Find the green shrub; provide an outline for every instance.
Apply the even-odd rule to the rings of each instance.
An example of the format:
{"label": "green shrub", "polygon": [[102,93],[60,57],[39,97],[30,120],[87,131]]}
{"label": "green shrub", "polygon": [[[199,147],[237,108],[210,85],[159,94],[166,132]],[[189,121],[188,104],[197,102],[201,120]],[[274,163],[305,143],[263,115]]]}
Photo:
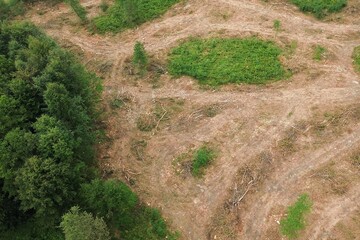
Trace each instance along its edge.
{"label": "green shrub", "polygon": [[315,46],[313,55],[313,59],[317,61],[321,61],[324,57],[325,52],[326,54],[326,49],[323,47],[319,45]]}
{"label": "green shrub", "polygon": [[60,225],[64,233],[66,240],[81,240],[79,239],[88,240],[110,240],[110,234],[106,224],[102,218],[94,217],[91,213],[83,212],[76,206],[71,208],[69,212],[68,212],[62,216],[62,221]]}
{"label": "green shrub", "polygon": [[354,61],[354,64],[356,71],[360,72],[360,46],[359,46],[355,48],[352,56]]}
{"label": "green shrub", "polygon": [[81,20],[81,21],[86,22],[87,20],[87,13],[84,7],[80,4],[79,0],[66,0],[66,2],[70,5],[73,10]]}
{"label": "green shrub", "polygon": [[212,162],[215,157],[215,151],[210,148],[206,146],[203,146],[195,152],[193,159],[192,168],[192,174],[195,176],[200,176],[202,175],[205,168]]}
{"label": "green shrub", "polygon": [[[5,212],[0,205],[0,227],[6,227],[0,234],[0,239],[55,239],[58,235],[57,227],[61,216],[77,199],[80,185],[93,177],[92,167],[94,163],[95,120],[98,114],[97,105],[101,90],[100,79],[85,70],[83,66],[76,61],[74,56],[62,49],[52,40],[46,36],[32,24],[19,22],[0,22],[0,164],[0,199],[4,195],[7,204]],[[2,238],[2,233],[12,231],[12,227],[16,233],[10,238]],[[40,218],[46,222],[47,230],[42,231],[41,223],[37,224]]]}
{"label": "green shrub", "polygon": [[291,239],[297,238],[299,234],[299,231],[305,228],[305,214],[311,211],[312,202],[307,194],[302,194],[294,204],[294,205],[288,207],[287,214],[286,218],[281,220],[280,223],[280,227],[281,233]]}
{"label": "green shrub", "polygon": [[147,239],[151,240],[164,239],[174,239],[175,235],[169,231],[166,224],[158,210],[142,205],[138,200],[137,196],[124,183],[114,180],[102,181],[104,180],[95,180],[88,184],[83,185],[82,192],[82,198],[83,204],[93,212],[97,213],[100,217],[104,217],[111,226],[119,231],[122,239],[127,240]]}
{"label": "green shrub", "polygon": [[273,25],[273,26],[275,30],[276,31],[280,31],[281,29],[281,24],[280,20],[274,20]]}
{"label": "green shrub", "polygon": [[238,39],[236,38],[226,39],[212,38],[210,39],[192,39],[183,43],[179,46],[173,49],[170,54],[168,68],[170,73],[175,76],[187,75],[198,79],[201,84],[217,85],[231,83],[263,84],[271,81],[283,79],[286,73],[279,59],[282,50],[273,43],[255,38]]}
{"label": "green shrub", "polygon": [[94,19],[94,24],[96,29],[99,33],[112,32],[119,32],[124,30],[128,28],[132,28],[140,25],[145,22],[156,18],[160,16],[164,13],[173,5],[180,0],[115,0],[115,3],[107,9],[103,15],[99,16]]}
{"label": "green shrub", "polygon": [[132,62],[136,70],[142,75],[147,71],[148,63],[148,58],[143,44],[137,41],[134,47],[134,50]]}
{"label": "green shrub", "polygon": [[301,11],[314,13],[313,14],[319,19],[324,17],[330,13],[337,12],[339,11],[347,5],[347,0],[295,0],[290,0],[293,4],[297,5]]}
{"label": "green shrub", "polygon": [[24,7],[23,1],[19,0],[0,0],[0,21],[3,20],[13,17],[17,15],[23,14],[25,10]]}

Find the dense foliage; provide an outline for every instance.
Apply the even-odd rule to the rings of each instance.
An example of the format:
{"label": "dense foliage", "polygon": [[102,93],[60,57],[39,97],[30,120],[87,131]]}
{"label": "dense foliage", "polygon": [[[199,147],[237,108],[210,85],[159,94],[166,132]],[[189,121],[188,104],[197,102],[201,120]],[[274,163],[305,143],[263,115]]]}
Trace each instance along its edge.
{"label": "dense foliage", "polygon": [[121,239],[129,239],[133,240],[142,239],[146,240],[159,239],[176,239],[176,235],[170,232],[160,214],[157,210],[142,205],[135,194],[124,184],[118,181],[110,180],[105,182],[100,180],[93,180],[91,183],[83,185],[81,195],[84,206],[86,206],[89,211],[95,212],[100,216],[105,218],[110,225],[121,231],[122,234]]}
{"label": "dense foliage", "polygon": [[3,20],[10,18],[23,13],[24,11],[24,9],[23,2],[19,0],[0,0],[0,21]]}
{"label": "dense foliage", "polygon": [[352,56],[354,61],[354,64],[356,71],[360,72],[360,46],[359,46],[355,48]]}
{"label": "dense foliage", "polygon": [[96,30],[101,33],[110,32],[119,32],[123,30],[128,28],[132,28],[141,24],[145,22],[153,19],[158,17],[164,13],[173,5],[180,0],[115,0],[115,2],[113,5],[106,9],[104,14],[94,19],[94,23]]}
{"label": "dense foliage", "polygon": [[289,0],[293,3],[299,7],[301,11],[314,13],[313,14],[318,18],[322,18],[329,14],[330,13],[337,12],[339,11],[347,5],[347,0],[319,0],[315,1],[303,0]]}
{"label": "dense foliage", "polygon": [[94,217],[89,213],[80,211],[79,207],[72,207],[69,212],[62,217],[62,221],[60,225],[65,235],[65,239],[68,240],[110,240],[110,234],[107,228],[106,224],[102,218]]}
{"label": "dense foliage", "polygon": [[231,39],[226,39],[213,38],[209,39],[192,39],[183,43],[179,46],[173,49],[170,54],[169,67],[170,73],[176,76],[185,75],[191,76],[197,79],[203,84],[217,85],[229,83],[237,83],[260,84],[284,78],[286,72],[279,60],[279,56],[282,51],[275,44],[254,38],[240,39],[235,38]]}
{"label": "dense foliage", "polygon": [[[81,231],[84,240],[101,232],[102,236],[95,239],[108,239],[107,228],[112,233],[120,233],[121,239],[161,239],[173,237],[158,211],[142,205],[135,194],[124,184],[118,181],[96,180],[95,161],[93,146],[96,135],[95,123],[98,112],[96,108],[101,90],[100,79],[85,70],[74,58],[71,54],[58,47],[56,43],[47,37],[30,23],[1,23],[0,28],[0,203],[0,239],[39,240],[65,239],[59,227],[61,220],[66,239],[74,239],[74,235]],[[91,224],[100,231],[92,232],[86,224]],[[67,212],[73,206],[79,206],[87,212],[82,212],[76,207]]]}
{"label": "dense foliage", "polygon": [[309,212],[311,210],[312,202],[307,194],[301,194],[298,199],[293,205],[288,207],[287,214],[286,218],[282,219],[280,222],[280,227],[281,233],[285,235],[291,239],[298,237],[299,233],[299,231],[305,228],[305,214]]}
{"label": "dense foliage", "polygon": [[0,159],[0,177],[2,184],[2,195],[7,203],[15,202],[17,206],[11,206],[13,213],[0,212],[2,225],[12,218],[12,214],[23,216],[19,221],[12,221],[12,227],[45,217],[55,221],[70,206],[76,201],[78,191],[81,184],[92,178],[93,173],[90,166],[94,158],[93,143],[95,139],[94,128],[95,105],[99,98],[100,81],[96,76],[85,71],[83,67],[74,60],[73,56],[61,49],[51,40],[30,24],[24,23],[7,24],[3,23],[0,27]]}

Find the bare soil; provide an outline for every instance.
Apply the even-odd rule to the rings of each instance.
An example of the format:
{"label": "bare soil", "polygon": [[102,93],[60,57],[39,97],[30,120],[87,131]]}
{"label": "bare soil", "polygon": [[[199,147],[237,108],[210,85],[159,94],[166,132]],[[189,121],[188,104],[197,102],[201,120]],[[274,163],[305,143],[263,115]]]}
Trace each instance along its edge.
{"label": "bare soil", "polygon": [[[297,196],[305,192],[309,193],[315,204],[302,239],[359,239],[359,172],[348,161],[348,156],[360,147],[360,129],[358,111],[360,99],[360,77],[353,69],[351,56],[354,47],[360,45],[360,4],[358,0],[350,0],[343,12],[332,15],[321,21],[299,11],[285,0],[264,1],[256,0],[188,0],[176,5],[160,18],[119,34],[98,35],[90,34],[66,5],[47,6],[41,3],[33,6],[25,17],[40,27],[60,44],[75,52],[86,66],[104,78],[104,91],[103,95],[104,121],[111,142],[101,147],[101,164],[105,175],[126,181],[145,203],[160,209],[171,226],[180,231],[183,239],[243,239],[247,240],[266,239],[281,239],[278,222],[284,215],[287,206],[296,200]],[[196,81],[188,77],[172,78],[166,71],[166,58],[170,49],[191,36],[205,37],[242,37],[255,35],[260,38],[272,40],[286,50],[281,60],[294,74],[287,80],[261,86],[231,85],[218,88],[208,88],[198,85]],[[219,152],[217,159],[207,170],[205,176],[199,179],[179,173],[174,163],[177,157],[200,146],[206,143],[214,144]],[[128,64],[135,41],[142,41],[152,60],[151,70],[144,79],[133,74]],[[141,132],[137,126],[138,118],[145,115],[153,117],[156,126],[149,132]],[[99,13],[100,0],[83,1],[91,18]],[[323,61],[314,61],[312,57],[315,44],[326,48],[328,53]],[[118,108],[110,108],[113,99],[120,99],[124,104]],[[281,31],[276,32],[273,28],[274,19],[281,21]],[[340,113],[339,118],[325,117],[334,112]],[[208,109],[216,105],[216,111],[208,115]],[[297,44],[296,50],[290,47],[292,42]],[[329,181],[328,170],[332,175]]]}

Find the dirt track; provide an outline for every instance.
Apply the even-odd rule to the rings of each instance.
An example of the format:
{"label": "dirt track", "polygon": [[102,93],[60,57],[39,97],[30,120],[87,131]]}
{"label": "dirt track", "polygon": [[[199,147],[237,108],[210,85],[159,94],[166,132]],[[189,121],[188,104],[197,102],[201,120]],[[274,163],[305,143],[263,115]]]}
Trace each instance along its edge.
{"label": "dirt track", "polygon": [[[209,226],[216,211],[226,199],[238,169],[264,150],[271,149],[286,129],[294,125],[297,121],[310,119],[316,108],[343,107],[360,102],[360,77],[353,70],[351,56],[354,47],[360,44],[360,33],[359,20],[351,16],[342,16],[342,22],[322,22],[301,13],[293,6],[280,0],[270,3],[252,0],[190,0],[176,6],[161,18],[115,36],[105,36],[91,35],[76,24],[76,19],[64,4],[47,11],[42,15],[36,15],[36,5],[29,15],[29,19],[41,27],[61,44],[79,47],[84,63],[96,59],[113,64],[111,72],[106,73],[104,99],[109,101],[114,94],[130,94],[134,100],[128,110],[109,117],[109,134],[115,140],[106,155],[111,156],[107,166],[115,171],[118,177],[123,177],[124,168],[142,174],[134,176],[136,183],[134,188],[145,202],[160,208],[173,227],[180,230],[184,239],[207,239]],[[284,64],[295,73],[290,79],[265,86],[228,86],[214,91],[200,89],[194,81],[187,77],[174,80],[167,73],[159,78],[163,86],[153,89],[149,81],[135,80],[124,72],[126,61],[132,54],[134,42],[138,40],[144,42],[146,50],[157,60],[164,62],[169,49],[190,36],[225,36],[242,37],[252,35],[272,40],[283,46],[295,40],[298,46],[295,54],[288,59],[283,59]],[[271,239],[267,234],[269,211],[276,205],[288,205],[300,194],[294,183],[301,182],[301,178],[321,165],[360,147],[360,126],[355,123],[348,126],[348,133],[309,153],[299,150],[289,162],[279,158],[278,167],[264,184],[266,191],[256,194],[260,196],[242,216],[242,227],[238,231],[238,240]],[[202,180],[180,177],[173,171],[172,160],[190,148],[198,147],[204,142],[211,142],[218,146],[221,154]],[[186,100],[183,111],[170,120],[172,125],[163,123],[158,131],[147,134],[141,133],[136,129],[135,120],[142,113],[150,111],[155,100],[164,98],[178,98]],[[307,239],[328,239],[322,235],[322,229],[331,230],[341,218],[358,207],[354,202],[360,191],[358,187],[354,187],[346,195],[335,198],[330,196],[316,227],[307,230]],[[129,149],[131,139],[147,139],[147,161],[133,160]],[[194,110],[212,104],[221,104],[221,111],[213,118],[193,118]],[[311,48],[316,44],[324,46],[331,53],[324,61],[314,62]],[[272,27],[275,18],[281,21],[282,31],[276,34]],[[82,1],[92,12],[100,1]],[[360,13],[360,6],[354,0],[354,5]]]}

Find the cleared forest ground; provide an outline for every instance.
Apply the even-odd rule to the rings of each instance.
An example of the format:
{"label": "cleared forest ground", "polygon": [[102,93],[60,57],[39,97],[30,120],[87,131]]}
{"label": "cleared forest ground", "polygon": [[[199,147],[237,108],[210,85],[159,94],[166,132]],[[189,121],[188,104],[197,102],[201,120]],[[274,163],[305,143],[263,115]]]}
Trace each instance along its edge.
{"label": "cleared forest ground", "polygon": [[[284,215],[286,207],[295,201],[300,194],[307,192],[313,202],[313,209],[300,239],[344,239],[359,232],[358,213],[360,170],[348,159],[360,149],[360,74],[355,72],[351,56],[355,47],[360,45],[360,4],[357,0],[349,1],[348,5],[342,12],[330,15],[321,21],[300,11],[287,1],[233,0],[189,0],[176,5],[160,18],[116,35],[92,35],[85,30],[71,10],[64,4],[53,6],[35,5],[25,17],[43,29],[61,45],[72,49],[86,66],[104,78],[103,102],[105,110],[108,142],[101,147],[101,161],[104,174],[127,181],[134,191],[149,205],[160,208],[164,216],[173,228],[179,230],[183,239],[281,239],[278,222]],[[245,37],[256,36],[261,39],[272,40],[286,51],[280,61],[293,73],[289,79],[265,85],[229,85],[213,88],[201,86],[194,80],[188,77],[172,78],[166,71],[167,55],[171,49],[190,36],[197,37]],[[202,178],[195,178],[185,172],[179,174],[173,161],[183,153],[201,147],[205,142],[217,147],[218,156]],[[128,68],[135,41],[142,41],[152,60],[151,71],[144,79],[132,75]],[[163,117],[156,122],[156,128],[149,132],[141,132],[137,127],[136,121],[140,116],[153,114],[158,109]],[[92,17],[98,15],[100,0],[81,1]],[[313,50],[316,45],[320,45],[328,51],[320,62],[313,59]],[[255,179],[256,184],[249,186],[241,182],[243,176]],[[123,104],[118,108],[111,108],[111,102],[119,98]],[[322,173],[329,165],[333,174],[330,180]],[[274,20],[281,21],[281,31],[276,31],[273,27]],[[241,197],[249,187],[246,195],[238,202],[233,200],[234,192]],[[207,115],[207,109],[215,106],[215,114]],[[297,47],[292,50],[291,44],[296,43]]]}

